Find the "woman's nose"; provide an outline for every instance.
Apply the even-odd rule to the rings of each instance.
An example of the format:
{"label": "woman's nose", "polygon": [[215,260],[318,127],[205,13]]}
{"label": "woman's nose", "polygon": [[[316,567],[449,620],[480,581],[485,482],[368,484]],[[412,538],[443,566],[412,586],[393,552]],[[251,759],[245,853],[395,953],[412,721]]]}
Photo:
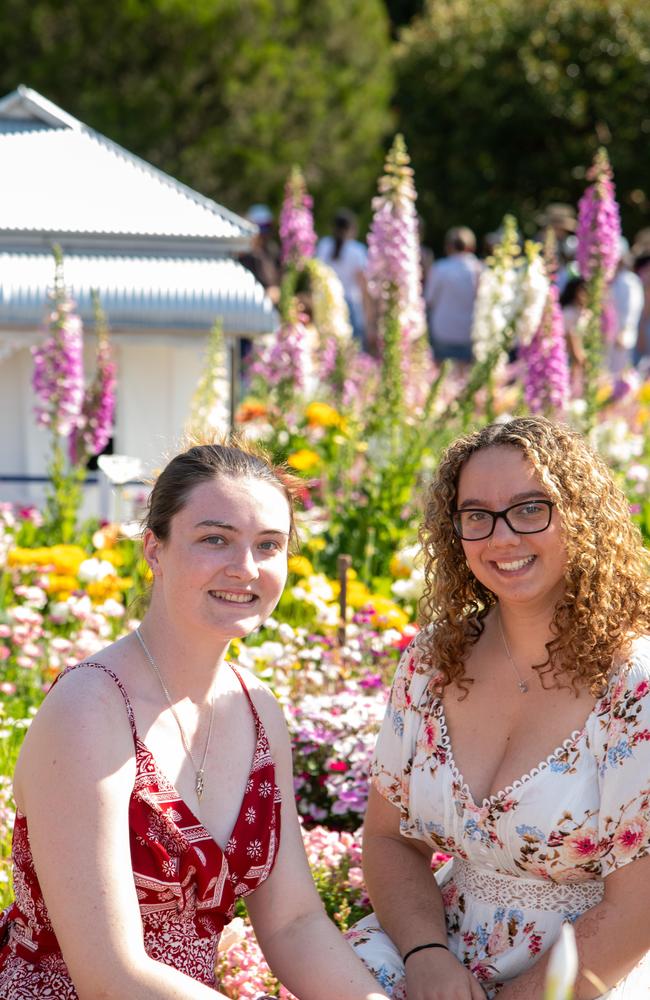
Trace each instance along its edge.
{"label": "woman's nose", "polygon": [[490,538],[491,544],[504,542],[507,543],[517,542],[519,538],[518,534],[508,523],[503,515],[496,518],[494,529]]}
{"label": "woman's nose", "polygon": [[232,551],[230,560],[226,570],[230,575],[238,578],[249,579],[256,577],[258,574],[257,566],[253,550],[248,546],[235,546]]}

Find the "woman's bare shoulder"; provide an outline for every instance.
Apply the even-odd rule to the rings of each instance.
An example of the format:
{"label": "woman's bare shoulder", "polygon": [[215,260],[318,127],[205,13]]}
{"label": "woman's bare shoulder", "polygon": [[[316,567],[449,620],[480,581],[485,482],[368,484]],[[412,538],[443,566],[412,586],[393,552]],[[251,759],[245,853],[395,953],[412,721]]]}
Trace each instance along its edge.
{"label": "woman's bare shoulder", "polygon": [[14,777],[14,789],[19,806],[29,785],[37,783],[46,763],[54,763],[57,757],[68,761],[71,772],[79,765],[84,767],[87,774],[103,774],[112,766],[120,766],[134,755],[133,735],[124,697],[115,681],[97,660],[82,663],[66,671],[48,693],[27,731],[16,766]]}

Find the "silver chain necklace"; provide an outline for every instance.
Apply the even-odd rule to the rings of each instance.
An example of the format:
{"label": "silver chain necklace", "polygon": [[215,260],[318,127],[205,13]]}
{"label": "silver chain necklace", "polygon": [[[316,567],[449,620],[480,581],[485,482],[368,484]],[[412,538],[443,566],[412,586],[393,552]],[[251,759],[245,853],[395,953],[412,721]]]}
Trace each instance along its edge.
{"label": "silver chain necklace", "polygon": [[505,635],[500,610],[498,613],[498,622],[501,636],[506,653],[509,660],[518,679],[518,686],[521,693],[523,694],[527,693],[529,689],[527,681],[522,678],[511,654]]}
{"label": "silver chain necklace", "polygon": [[205,765],[209,748],[213,725],[215,702],[214,693],[211,701],[209,727],[207,738],[200,766],[198,770],[183,728],[159,669],[148,648],[138,627],[135,632],[145,654],[159,681],[164,693],[179,730],[183,746],[195,773],[195,792],[200,803],[204,790],[204,781]]}

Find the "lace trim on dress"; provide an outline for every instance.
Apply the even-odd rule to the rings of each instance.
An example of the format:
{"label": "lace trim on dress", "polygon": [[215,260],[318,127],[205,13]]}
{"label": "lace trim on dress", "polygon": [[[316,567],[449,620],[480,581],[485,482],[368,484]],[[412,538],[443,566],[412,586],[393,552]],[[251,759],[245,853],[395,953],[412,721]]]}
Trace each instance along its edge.
{"label": "lace trim on dress", "polygon": [[475,866],[460,859],[454,858],[450,880],[455,884],[458,890],[492,906],[510,908],[517,905],[524,909],[532,909],[567,914],[582,913],[599,903],[605,894],[603,880],[590,880],[580,883],[557,883],[549,880],[525,878],[518,875],[512,876]]}
{"label": "lace trim on dress", "polygon": [[[516,789],[522,786],[545,770],[563,753],[573,748],[579,740],[586,734],[588,720],[593,713],[594,709],[581,729],[574,731],[568,738],[543,760],[538,765],[516,779],[504,788],[482,799],[481,805],[491,805],[501,800]],[[454,779],[461,787],[462,791],[469,800],[475,802],[472,792],[460,771],[455,761],[445,718],[443,705],[440,700],[434,710],[434,714],[440,726],[441,742],[447,756],[447,760]]]}

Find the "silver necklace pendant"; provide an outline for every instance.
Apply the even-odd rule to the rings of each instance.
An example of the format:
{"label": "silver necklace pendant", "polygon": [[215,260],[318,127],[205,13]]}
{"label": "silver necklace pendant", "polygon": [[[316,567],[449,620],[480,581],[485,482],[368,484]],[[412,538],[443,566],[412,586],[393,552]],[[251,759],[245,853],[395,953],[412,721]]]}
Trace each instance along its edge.
{"label": "silver necklace pendant", "polygon": [[197,799],[201,801],[204,789],[204,770],[200,769],[196,774],[195,791],[196,791]]}
{"label": "silver necklace pendant", "polygon": [[529,688],[527,682],[524,680],[520,680],[518,685],[520,690],[522,694],[528,693]]}

